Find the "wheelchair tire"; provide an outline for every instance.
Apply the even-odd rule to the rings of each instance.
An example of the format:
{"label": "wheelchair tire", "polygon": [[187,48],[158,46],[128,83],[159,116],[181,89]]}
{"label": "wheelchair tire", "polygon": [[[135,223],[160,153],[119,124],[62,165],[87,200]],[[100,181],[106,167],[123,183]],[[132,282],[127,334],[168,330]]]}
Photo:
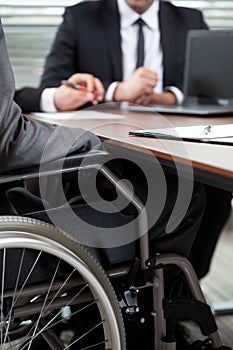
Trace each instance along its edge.
{"label": "wheelchair tire", "polygon": [[0,221],[0,278],[1,287],[0,300],[1,310],[0,349],[12,349],[16,350],[31,349],[57,349],[99,349],[125,350],[125,332],[120,308],[113,288],[106,274],[95,258],[68,234],[44,222],[29,218],[13,216],[1,216]]}

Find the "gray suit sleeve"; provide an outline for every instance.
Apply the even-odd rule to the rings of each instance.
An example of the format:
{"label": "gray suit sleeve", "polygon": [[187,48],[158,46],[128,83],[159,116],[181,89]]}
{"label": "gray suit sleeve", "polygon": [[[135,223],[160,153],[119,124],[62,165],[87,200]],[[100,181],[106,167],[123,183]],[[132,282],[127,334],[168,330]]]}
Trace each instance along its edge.
{"label": "gray suit sleeve", "polygon": [[0,141],[0,172],[4,172],[9,170],[31,166],[40,164],[41,158],[45,162],[62,157],[68,154],[77,152],[86,152],[94,147],[98,147],[100,141],[95,135],[91,133],[78,128],[58,127],[45,123],[30,119],[21,114],[21,110],[17,104],[13,101],[15,87],[13,73],[9,62],[2,25],[0,20]]}

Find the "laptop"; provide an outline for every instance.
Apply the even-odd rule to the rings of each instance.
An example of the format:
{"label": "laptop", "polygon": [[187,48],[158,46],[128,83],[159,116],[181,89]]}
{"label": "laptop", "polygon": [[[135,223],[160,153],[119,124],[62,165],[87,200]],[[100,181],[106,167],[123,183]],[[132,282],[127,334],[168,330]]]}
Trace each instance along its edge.
{"label": "laptop", "polygon": [[184,100],[181,106],[176,105],[172,106],[166,105],[155,105],[147,107],[131,104],[122,103],[122,109],[141,112],[153,112],[169,114],[179,114],[201,116],[233,114],[233,68],[232,64],[233,60],[233,30],[189,30],[187,37],[185,60],[183,93],[184,91]]}

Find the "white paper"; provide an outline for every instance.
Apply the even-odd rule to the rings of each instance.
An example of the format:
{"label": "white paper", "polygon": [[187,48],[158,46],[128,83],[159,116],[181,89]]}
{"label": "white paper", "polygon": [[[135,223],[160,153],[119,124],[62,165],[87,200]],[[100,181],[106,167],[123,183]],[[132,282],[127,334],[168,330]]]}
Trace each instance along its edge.
{"label": "white paper", "polygon": [[82,110],[80,111],[62,112],[58,112],[44,113],[46,112],[40,113],[36,113],[38,112],[31,113],[32,116],[36,116],[38,117],[56,121],[57,120],[86,120],[107,119],[105,120],[114,119],[122,119],[126,118],[123,115],[108,113],[99,112],[95,111],[90,111]]}
{"label": "white paper", "polygon": [[132,131],[138,134],[147,134],[147,136],[152,135],[159,137],[180,138],[184,139],[203,140],[201,139],[207,140],[225,138],[233,138],[233,124],[226,124],[224,125],[204,125],[194,126],[180,127],[168,128],[158,129],[140,130]]}

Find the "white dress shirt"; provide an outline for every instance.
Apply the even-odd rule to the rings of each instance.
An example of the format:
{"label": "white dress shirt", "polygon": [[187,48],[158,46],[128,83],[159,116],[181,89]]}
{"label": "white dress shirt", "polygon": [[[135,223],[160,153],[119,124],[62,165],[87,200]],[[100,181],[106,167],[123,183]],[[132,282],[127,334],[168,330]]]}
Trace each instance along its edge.
{"label": "white dress shirt", "polygon": [[[137,53],[138,25],[135,23],[140,16],[145,23],[143,30],[145,47],[144,62],[144,67],[156,72],[158,76],[158,81],[154,91],[156,93],[160,93],[164,90],[171,91],[176,95],[177,103],[181,103],[183,99],[183,94],[178,88],[169,86],[170,87],[163,87],[163,55],[161,45],[159,23],[158,13],[159,9],[159,1],[155,0],[146,12],[140,15],[127,5],[126,0],[117,0],[120,16],[120,28],[121,42],[123,70],[123,81],[129,80],[135,70],[137,57]],[[45,89],[42,94],[41,99],[41,109],[44,111],[56,111],[53,101],[54,95],[54,89]],[[105,100],[108,101],[112,101],[114,92],[118,82],[113,82],[106,91]]]}
{"label": "white dress shirt", "polygon": [[[117,0],[120,17],[120,27],[122,56],[123,68],[123,82],[130,78],[135,70],[137,57],[137,49],[138,27],[135,23],[140,16],[146,24],[143,26],[144,42],[145,42],[144,67],[156,72],[158,76],[158,81],[154,91],[156,93],[160,93],[164,91],[170,91],[175,94],[178,104],[182,103],[183,99],[183,93],[178,88],[171,86],[163,87],[163,56],[160,37],[159,20],[158,11],[159,13],[159,1],[155,0],[146,12],[140,15],[136,12],[123,0]],[[112,101],[114,92],[118,82],[114,82],[109,87],[106,93],[105,98],[106,101]]]}
{"label": "white dress shirt", "polygon": [[[158,76],[158,82],[154,90],[154,92],[162,93],[163,64],[162,63],[163,58],[160,41],[160,35],[158,19],[159,2],[155,0],[147,11],[140,15],[128,6],[125,0],[117,0],[120,16],[120,28],[123,71],[123,81],[129,80],[135,70],[137,57],[138,24],[134,24],[140,16],[145,23],[143,27],[144,41],[144,67],[157,72]],[[112,100],[114,91],[118,82],[114,82],[109,88],[106,93],[105,99],[108,101]]]}

